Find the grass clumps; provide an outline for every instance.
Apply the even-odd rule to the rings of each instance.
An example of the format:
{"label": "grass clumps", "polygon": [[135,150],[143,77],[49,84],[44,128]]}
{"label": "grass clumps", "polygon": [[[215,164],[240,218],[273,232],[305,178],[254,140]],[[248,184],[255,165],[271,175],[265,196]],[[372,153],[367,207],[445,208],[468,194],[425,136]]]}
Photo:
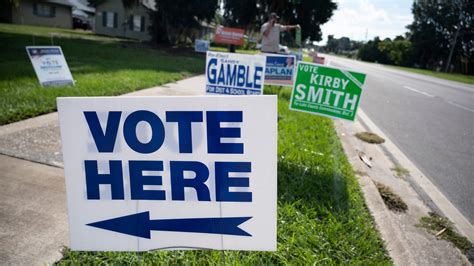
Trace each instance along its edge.
{"label": "grass clumps", "polygon": [[366,171],[356,170],[355,169],[354,173],[359,176],[368,176],[368,173]]}
{"label": "grass clumps", "polygon": [[399,178],[405,179],[410,173],[407,169],[401,166],[397,165],[394,167],[390,169],[394,172],[394,175]]}
{"label": "grass clumps", "polygon": [[380,194],[384,202],[388,209],[393,211],[396,212],[405,212],[409,209],[407,205],[400,196],[399,196],[389,187],[381,183],[373,181]]}
{"label": "grass clumps", "polygon": [[355,136],[361,140],[372,144],[380,144],[385,142],[385,139],[384,139],[376,134],[375,133],[367,132],[360,132],[355,134]]}
{"label": "grass clumps", "polygon": [[451,221],[444,217],[430,211],[429,216],[422,217],[418,226],[427,229],[431,233],[435,235],[439,238],[449,241],[462,251],[465,253],[472,249],[473,247],[472,243],[465,237],[456,232]]}

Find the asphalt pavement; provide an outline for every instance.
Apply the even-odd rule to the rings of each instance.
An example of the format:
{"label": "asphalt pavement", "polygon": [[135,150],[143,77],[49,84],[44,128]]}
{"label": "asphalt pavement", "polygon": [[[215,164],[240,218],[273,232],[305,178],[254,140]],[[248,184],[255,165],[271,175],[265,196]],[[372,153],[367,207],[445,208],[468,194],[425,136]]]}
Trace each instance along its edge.
{"label": "asphalt pavement", "polygon": [[329,59],[331,66],[338,67],[367,74],[360,106],[369,117],[428,178],[433,182],[470,222],[474,225],[474,86],[470,85],[402,71],[390,67],[332,56],[323,55]]}

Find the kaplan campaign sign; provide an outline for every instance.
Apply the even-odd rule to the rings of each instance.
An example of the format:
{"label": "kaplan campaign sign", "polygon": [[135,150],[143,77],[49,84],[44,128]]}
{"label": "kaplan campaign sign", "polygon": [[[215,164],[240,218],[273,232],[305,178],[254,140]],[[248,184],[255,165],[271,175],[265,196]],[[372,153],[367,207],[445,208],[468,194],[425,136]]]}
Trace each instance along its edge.
{"label": "kaplan campaign sign", "polygon": [[195,42],[195,51],[198,52],[207,52],[209,50],[210,42],[207,40],[196,39]]}
{"label": "kaplan campaign sign", "polygon": [[360,99],[362,92],[362,86],[365,81],[365,74],[347,71],[323,66],[305,62],[298,62],[296,76],[290,103],[290,109],[300,111],[331,117],[345,119],[353,121],[355,118]]}
{"label": "kaplan campaign sign", "polygon": [[27,46],[26,49],[31,62],[35,71],[37,77],[39,81],[42,86],[51,86],[74,85],[74,81],[66,61],[62,52],[61,47],[57,46]]}
{"label": "kaplan campaign sign", "polygon": [[227,250],[264,250],[271,251],[276,249],[277,149],[277,104],[275,96],[252,97],[248,96],[196,96],[192,97],[113,97],[61,98],[57,100],[61,133],[70,225],[70,246],[72,250],[142,251],[171,248],[195,248]]}
{"label": "kaplan campaign sign", "polygon": [[270,85],[289,86],[293,85],[293,77],[295,66],[296,61],[295,56],[284,55],[266,54],[265,80],[265,84]]}
{"label": "kaplan campaign sign", "polygon": [[265,68],[266,58],[262,55],[255,55],[228,53],[214,52],[208,51],[206,59],[206,93],[213,94],[246,95],[259,95],[263,94],[263,88],[265,76]]}

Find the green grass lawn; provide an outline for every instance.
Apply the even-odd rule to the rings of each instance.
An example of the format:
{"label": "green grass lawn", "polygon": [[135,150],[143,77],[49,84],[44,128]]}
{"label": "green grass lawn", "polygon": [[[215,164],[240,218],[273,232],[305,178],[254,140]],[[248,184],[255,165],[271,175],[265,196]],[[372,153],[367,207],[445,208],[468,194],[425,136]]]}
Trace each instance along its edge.
{"label": "green grass lawn", "polygon": [[[56,97],[63,96],[94,96],[117,95],[141,89],[176,81],[190,76],[203,73],[205,68],[205,59],[203,55],[190,53],[185,55],[166,53],[130,42],[108,37],[95,36],[89,32],[16,25],[0,24],[0,43],[3,51],[0,55],[0,125],[10,123],[56,110]],[[42,88],[39,84],[26,52],[25,46],[32,45],[51,45],[50,33],[63,34],[54,38],[54,44],[61,46],[73,76],[76,81],[76,86]],[[83,38],[88,35],[88,39]]]}
{"label": "green grass lawn", "polygon": [[[330,119],[288,110],[289,88],[280,92],[278,111],[279,115],[278,130],[278,219],[277,252],[211,251],[207,250],[189,251],[156,251],[139,253],[131,252],[74,252],[66,250],[60,264],[150,264],[177,265],[181,264],[204,265],[228,264],[233,265],[291,264],[298,265],[325,264],[391,264],[365,204],[356,179],[335,132],[333,123]],[[278,93],[278,89],[274,87],[267,89],[267,93]]]}
{"label": "green grass lawn", "polygon": [[[392,264],[365,204],[355,176],[348,162],[330,119],[288,110],[290,90],[277,87],[266,87],[266,93],[279,94],[278,149],[278,241],[277,252],[211,251],[207,250],[187,251],[121,252],[74,252],[66,249],[60,264],[174,264],[240,264],[249,265],[272,264],[294,264],[298,265],[317,264]],[[102,95],[115,95],[177,80],[204,71],[204,57],[200,55],[171,54],[150,49],[117,39],[95,36],[90,33],[58,30],[68,37],[55,37],[54,42],[62,47],[77,85],[73,87],[43,88],[39,86],[24,47],[32,44],[33,36],[36,45],[49,45],[51,29],[0,24],[0,42],[7,53],[0,54],[0,125],[56,110],[55,98],[59,96]],[[91,37],[86,40],[83,35]]]}
{"label": "green grass lawn", "polygon": [[407,67],[393,66],[389,66],[397,69],[415,73],[420,74],[431,76],[439,78],[444,79],[460,82],[470,84],[474,84],[474,76],[472,75],[467,75],[451,73],[447,73],[431,71],[432,70],[420,69]]}

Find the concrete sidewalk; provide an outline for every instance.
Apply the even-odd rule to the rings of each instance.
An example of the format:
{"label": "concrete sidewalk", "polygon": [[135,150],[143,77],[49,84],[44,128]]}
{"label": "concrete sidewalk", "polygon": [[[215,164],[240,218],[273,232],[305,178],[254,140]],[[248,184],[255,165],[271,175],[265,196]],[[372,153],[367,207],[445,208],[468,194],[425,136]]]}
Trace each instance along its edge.
{"label": "concrete sidewalk", "polygon": [[42,265],[53,262],[61,258],[60,249],[68,244],[68,231],[65,187],[62,169],[6,156],[0,155],[0,256],[0,260],[3,265]]}
{"label": "concrete sidewalk", "polygon": [[[21,121],[0,127],[0,261],[2,265],[39,265],[50,264],[61,258],[60,250],[64,246],[68,246],[68,228],[65,185],[60,138],[57,112]],[[126,96],[161,96],[184,95],[201,95],[205,93],[205,75],[201,75],[172,83],[130,93]]]}

